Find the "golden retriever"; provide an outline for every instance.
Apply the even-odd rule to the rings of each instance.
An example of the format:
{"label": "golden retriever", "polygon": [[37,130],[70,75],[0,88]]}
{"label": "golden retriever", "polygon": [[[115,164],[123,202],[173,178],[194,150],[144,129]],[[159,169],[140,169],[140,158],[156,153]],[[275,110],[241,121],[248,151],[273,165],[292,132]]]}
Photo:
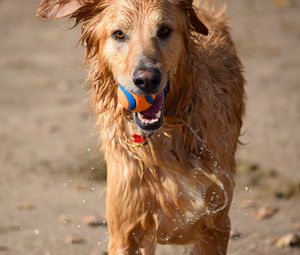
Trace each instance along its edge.
{"label": "golden retriever", "polygon": [[[82,27],[82,42],[87,51],[86,60],[89,65],[89,80],[92,87],[92,100],[99,127],[103,150],[107,164],[107,219],[110,238],[108,250],[110,255],[141,254],[147,255],[154,254],[156,244],[194,244],[192,254],[213,255],[222,255],[226,254],[230,230],[230,221],[228,215],[234,188],[235,156],[244,110],[244,81],[241,64],[230,35],[224,10],[216,10],[208,0],[196,4],[191,0],[42,0],[37,13],[43,19],[74,18]],[[125,110],[118,102],[117,89],[120,84],[130,91],[139,94],[156,94],[159,99],[155,99],[150,111],[135,113]]]}

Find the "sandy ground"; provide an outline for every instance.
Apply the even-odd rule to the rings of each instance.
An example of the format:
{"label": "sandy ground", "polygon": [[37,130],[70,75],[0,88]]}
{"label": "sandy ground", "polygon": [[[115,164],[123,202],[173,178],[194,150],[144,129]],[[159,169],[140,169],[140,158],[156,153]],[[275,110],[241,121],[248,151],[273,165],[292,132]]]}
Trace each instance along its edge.
{"label": "sandy ground", "polygon": [[[80,63],[84,52],[80,47],[75,48],[79,35],[79,29],[68,31],[63,22],[44,23],[33,17],[38,0],[0,0],[0,188],[0,255],[88,255],[101,254],[105,251],[108,237],[104,224],[105,202],[104,164],[98,151],[98,140],[94,127],[94,120],[90,113],[87,92],[84,85],[86,72]],[[278,248],[274,243],[277,238],[289,233],[300,234],[300,149],[300,82],[300,3],[296,0],[267,0],[229,0],[228,5],[234,38],[244,64],[247,81],[248,102],[242,140],[246,144],[239,147],[238,158],[240,165],[237,178],[237,186],[231,213],[233,231],[228,254],[239,255],[300,255],[300,248]],[[159,247],[157,254],[184,254],[184,248]],[[87,219],[89,215],[97,215],[96,222]],[[256,213],[267,207],[267,213]],[[86,221],[97,225],[91,228]]]}

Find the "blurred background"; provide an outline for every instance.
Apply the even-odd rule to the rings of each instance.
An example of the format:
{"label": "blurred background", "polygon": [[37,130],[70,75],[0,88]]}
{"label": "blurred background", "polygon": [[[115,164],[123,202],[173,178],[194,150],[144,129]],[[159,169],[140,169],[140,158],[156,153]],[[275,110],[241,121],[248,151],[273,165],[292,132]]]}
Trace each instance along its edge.
{"label": "blurred background", "polygon": [[[80,34],[79,28],[68,30],[74,23],[65,21],[45,22],[33,17],[39,0],[0,0],[0,216],[0,254],[11,255],[86,255],[105,254],[108,239],[105,218],[105,165],[98,150],[98,138],[89,105],[88,93],[85,85],[86,69],[82,66],[83,50],[80,46],[76,47]],[[240,146],[237,155],[238,164],[237,185],[231,215],[233,226],[228,254],[239,255],[293,255],[300,254],[299,242],[300,226],[300,86],[300,2],[296,0],[224,0],[228,7],[233,36],[245,69],[247,84],[247,110],[241,140],[244,144]],[[159,247],[158,254],[186,254],[186,249],[180,248]]]}

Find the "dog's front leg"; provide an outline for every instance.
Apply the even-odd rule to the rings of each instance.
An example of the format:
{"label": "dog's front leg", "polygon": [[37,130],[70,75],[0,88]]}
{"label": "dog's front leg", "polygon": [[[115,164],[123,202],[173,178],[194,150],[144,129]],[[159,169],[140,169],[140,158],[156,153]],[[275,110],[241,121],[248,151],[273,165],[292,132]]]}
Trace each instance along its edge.
{"label": "dog's front leg", "polygon": [[[108,173],[107,180],[107,219],[109,235],[109,245],[108,247],[109,255],[140,255],[138,254],[152,255],[151,251],[154,250],[152,245],[148,247],[149,242],[145,242],[145,238],[147,235],[147,224],[142,224],[147,221],[147,210],[145,207],[146,202],[144,190],[138,186],[138,182],[132,174],[128,174],[129,170],[125,163],[120,163],[110,159],[107,162]],[[140,249],[143,245],[143,251]],[[144,243],[148,244],[145,247]]]}
{"label": "dog's front leg", "polygon": [[[155,241],[153,238],[149,238],[149,234],[145,229],[142,222],[145,220],[145,213],[140,213],[139,207],[139,203],[133,204],[128,200],[126,203],[127,198],[123,196],[125,196],[126,191],[122,194],[117,195],[116,191],[113,186],[110,188],[108,188],[107,215],[108,228],[110,237],[108,249],[110,255],[154,255],[155,245]],[[116,196],[121,197],[120,201]]]}
{"label": "dog's front leg", "polygon": [[147,244],[144,245],[144,249],[143,247],[141,250],[142,255],[154,255],[155,253],[155,247],[156,245],[154,240],[151,241],[150,239],[147,243]]}
{"label": "dog's front leg", "polygon": [[130,215],[130,208],[128,208],[117,199],[115,199],[116,194],[112,194],[113,191],[108,191],[107,204],[107,218],[109,237],[109,242],[108,249],[109,255],[122,255],[141,254],[139,250],[139,246],[137,241],[135,238],[136,233],[132,230],[132,226],[136,223],[133,220]]}
{"label": "dog's front leg", "polygon": [[214,229],[210,228],[205,229],[202,234],[202,237],[199,242],[196,243],[191,254],[192,255],[226,255],[230,232],[230,220],[228,216],[224,215],[224,221]]}
{"label": "dog's front leg", "polygon": [[[126,195],[127,192],[125,187],[121,188],[117,184],[113,182],[108,177],[107,198],[107,219],[109,236],[109,240],[108,251],[109,255],[123,255],[140,254],[140,253],[137,241],[135,239],[135,233],[133,230],[136,223],[135,221],[138,217],[137,218],[136,214],[134,218],[135,211],[134,208],[131,208],[128,203],[130,198],[128,198],[129,194]],[[115,178],[120,178],[120,176],[115,176]],[[123,193],[120,193],[120,190],[123,190]]]}

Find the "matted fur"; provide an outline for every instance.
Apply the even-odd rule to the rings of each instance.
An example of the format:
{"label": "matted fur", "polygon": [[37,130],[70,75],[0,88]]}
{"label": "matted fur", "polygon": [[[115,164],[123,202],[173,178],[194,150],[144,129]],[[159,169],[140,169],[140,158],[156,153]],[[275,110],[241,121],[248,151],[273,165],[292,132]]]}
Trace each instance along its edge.
{"label": "matted fur", "polygon": [[[110,237],[109,254],[154,254],[155,243],[195,244],[193,254],[226,254],[230,225],[228,214],[234,186],[235,161],[234,156],[240,132],[244,110],[244,79],[242,73],[242,67],[229,33],[224,10],[215,10],[208,1],[191,8],[192,0],[81,0],[69,0],[59,1],[43,0],[37,13],[44,18],[58,18],[70,15],[76,19],[76,24],[82,23],[82,41],[87,50],[86,60],[90,67],[89,78],[92,100],[100,132],[102,148],[107,162],[107,218]],[[104,49],[106,37],[101,29],[118,15],[123,15],[120,10],[113,12],[110,8],[117,2],[125,2],[127,11],[143,13],[152,9],[168,8],[168,12],[181,21],[182,54],[177,60],[176,70],[171,75],[171,88],[164,107],[165,122],[161,129],[152,136],[147,146],[132,148],[125,141],[138,130],[132,119],[132,115],[121,108],[116,99],[116,85],[114,69],[105,57]],[[209,29],[209,36],[204,36],[205,28],[199,17]]]}

